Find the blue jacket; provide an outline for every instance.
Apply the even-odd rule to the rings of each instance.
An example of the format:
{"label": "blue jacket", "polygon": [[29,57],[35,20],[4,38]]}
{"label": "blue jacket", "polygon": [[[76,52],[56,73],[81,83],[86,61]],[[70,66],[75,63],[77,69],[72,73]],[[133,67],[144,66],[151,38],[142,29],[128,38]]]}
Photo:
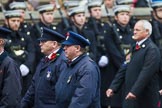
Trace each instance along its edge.
{"label": "blue jacket", "polygon": [[99,69],[95,63],[95,62],[90,59],[86,54],[84,54],[80,56],[70,64],[68,68],[63,72],[61,74],[57,83],[56,84],[56,98],[57,108],[100,108],[100,73]]}
{"label": "blue jacket", "polygon": [[0,89],[1,87],[0,92],[0,108],[19,108],[21,97],[21,92],[22,88],[21,83],[21,76],[20,71],[17,64],[16,63],[13,59],[9,57],[6,51],[4,51],[0,56]]}
{"label": "blue jacket", "polygon": [[66,58],[65,55],[63,51],[59,51],[59,53],[60,55],[53,60],[49,61],[45,63],[45,61],[46,60],[42,59],[38,66],[36,70],[36,72],[33,78],[32,83],[23,99],[22,98],[21,107],[24,108],[28,108],[34,106],[34,108],[55,108],[55,85],[60,73],[61,72],[66,69],[67,66],[65,60],[66,62]]}

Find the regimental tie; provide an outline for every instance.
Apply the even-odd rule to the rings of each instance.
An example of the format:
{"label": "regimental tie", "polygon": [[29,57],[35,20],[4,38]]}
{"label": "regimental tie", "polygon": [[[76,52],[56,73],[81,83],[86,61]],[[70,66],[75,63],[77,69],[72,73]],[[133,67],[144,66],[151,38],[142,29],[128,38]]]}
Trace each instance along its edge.
{"label": "regimental tie", "polygon": [[142,47],[140,45],[136,44],[135,50],[138,50]]}

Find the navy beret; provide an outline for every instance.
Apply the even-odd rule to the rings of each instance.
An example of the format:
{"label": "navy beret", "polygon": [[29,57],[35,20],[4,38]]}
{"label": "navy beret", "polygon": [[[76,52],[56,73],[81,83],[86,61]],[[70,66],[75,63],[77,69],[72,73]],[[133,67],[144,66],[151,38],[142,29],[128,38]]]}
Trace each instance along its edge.
{"label": "navy beret", "polygon": [[0,27],[0,38],[7,38],[7,34],[8,36],[12,31],[6,28],[2,27]]}
{"label": "navy beret", "polygon": [[91,45],[90,44],[89,40],[83,37],[83,36],[71,31],[70,30],[67,34],[66,40],[61,44],[66,45],[79,45],[84,48],[87,46]]}
{"label": "navy beret", "polygon": [[42,33],[42,34],[40,38],[37,39],[40,41],[56,41],[60,42],[64,40],[65,38],[66,37],[61,34],[51,29],[44,27],[43,26]]}

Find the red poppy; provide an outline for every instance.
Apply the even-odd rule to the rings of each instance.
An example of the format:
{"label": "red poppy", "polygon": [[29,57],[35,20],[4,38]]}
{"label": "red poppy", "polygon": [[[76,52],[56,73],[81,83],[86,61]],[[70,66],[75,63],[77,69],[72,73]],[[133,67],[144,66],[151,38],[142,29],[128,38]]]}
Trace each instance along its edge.
{"label": "red poppy", "polygon": [[138,50],[141,48],[140,45],[136,44],[136,45],[135,49]]}
{"label": "red poppy", "polygon": [[57,57],[57,53],[53,53],[49,59],[50,60],[52,60],[56,58]]}

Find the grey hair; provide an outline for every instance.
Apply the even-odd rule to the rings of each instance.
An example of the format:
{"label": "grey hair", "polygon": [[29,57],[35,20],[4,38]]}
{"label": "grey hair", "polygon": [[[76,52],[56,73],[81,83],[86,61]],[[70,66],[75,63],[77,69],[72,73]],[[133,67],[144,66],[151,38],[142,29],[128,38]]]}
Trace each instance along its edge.
{"label": "grey hair", "polygon": [[147,28],[149,31],[149,35],[148,33],[149,37],[152,33],[152,26],[150,22],[146,20],[141,20],[139,21],[143,22],[143,27],[146,31]]}

